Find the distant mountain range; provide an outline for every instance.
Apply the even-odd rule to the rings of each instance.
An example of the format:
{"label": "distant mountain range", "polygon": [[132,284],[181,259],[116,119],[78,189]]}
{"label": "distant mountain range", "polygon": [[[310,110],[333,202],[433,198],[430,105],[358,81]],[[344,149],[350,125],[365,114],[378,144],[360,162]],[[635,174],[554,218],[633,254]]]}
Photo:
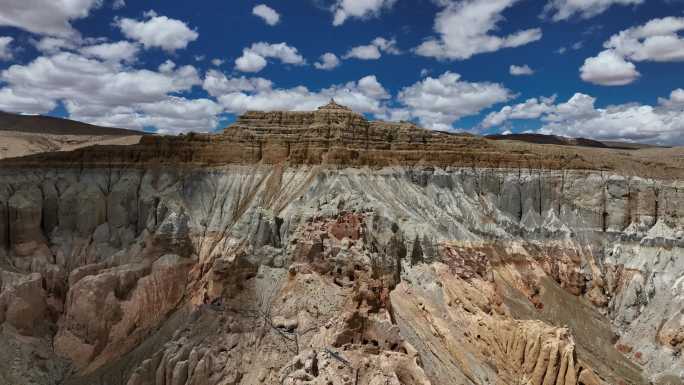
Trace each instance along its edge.
{"label": "distant mountain range", "polygon": [[144,135],[144,132],[126,129],[105,127],[93,125],[77,121],[61,118],[39,115],[23,115],[4,112],[0,111],[0,131],[10,131],[39,134],[66,135],[114,135],[118,136],[139,135]]}
{"label": "distant mountain range", "polygon": [[73,150],[82,147],[99,144],[121,145],[136,144],[145,133],[138,131],[117,128],[103,127],[66,119],[39,115],[22,115],[4,112],[0,112],[0,159],[24,156],[38,153]]}
{"label": "distant mountain range", "polygon": [[496,140],[512,140],[538,144],[548,144],[570,146],[592,147],[601,148],[625,149],[632,150],[646,148],[650,148],[663,147],[648,144],[624,142],[618,141],[601,141],[584,138],[569,138],[560,136],[529,133],[520,133],[516,134],[501,134],[487,135],[486,138]]}

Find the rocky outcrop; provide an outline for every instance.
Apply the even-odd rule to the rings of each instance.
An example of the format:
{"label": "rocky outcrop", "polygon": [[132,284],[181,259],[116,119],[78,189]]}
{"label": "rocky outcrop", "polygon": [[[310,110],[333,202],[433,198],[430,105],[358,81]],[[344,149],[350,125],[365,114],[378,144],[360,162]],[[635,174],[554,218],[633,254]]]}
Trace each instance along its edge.
{"label": "rocky outcrop", "polygon": [[40,328],[42,324],[48,316],[48,307],[46,295],[42,285],[42,275],[35,273],[24,276],[3,271],[0,274],[2,289],[0,296],[0,320],[15,329],[22,335],[34,335],[41,334]]}
{"label": "rocky outcrop", "polygon": [[57,354],[70,359],[77,368],[87,372],[89,367],[96,367],[113,360],[128,352],[144,338],[145,334],[155,327],[177,307],[184,295],[186,277],[191,263],[176,255],[167,254],[153,262],[118,266],[113,268],[91,271],[78,278],[70,277],[71,285],[66,299],[64,315],[60,321],[60,329],[55,338],[55,350]]}
{"label": "rocky outcrop", "polygon": [[666,384],[681,376],[683,283],[684,189],[677,159],[648,164],[641,155],[564,148],[549,155],[543,146],[513,145],[469,136],[427,132],[407,123],[370,122],[348,110],[324,109],[313,113],[247,113],[222,135],[168,138],[146,137],[135,147],[93,149],[0,162],[0,382],[19,383],[26,377],[35,384],[106,385],[340,384]]}
{"label": "rocky outcrop", "polygon": [[59,168],[127,167],[144,168],[162,165],[224,166],[230,164],[263,164],[319,165],[362,167],[417,166],[487,168],[504,168],[521,170],[599,170],[620,174],[672,180],[682,177],[684,168],[680,149],[623,151],[600,148],[540,145],[509,141],[495,141],[472,135],[426,130],[408,122],[397,123],[366,120],[364,116],[349,110],[324,108],[311,112],[247,112],[220,134],[190,134],[178,136],[143,136],[138,144],[126,146],[96,146],[63,153],[46,153],[0,161],[0,167],[33,168],[47,164]]}

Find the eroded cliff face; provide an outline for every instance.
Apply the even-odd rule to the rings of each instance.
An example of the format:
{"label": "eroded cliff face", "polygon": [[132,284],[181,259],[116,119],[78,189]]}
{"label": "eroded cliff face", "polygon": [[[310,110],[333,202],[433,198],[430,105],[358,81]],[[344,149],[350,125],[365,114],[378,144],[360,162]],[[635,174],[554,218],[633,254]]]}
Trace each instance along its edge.
{"label": "eroded cliff face", "polygon": [[682,383],[684,334],[684,184],[684,162],[676,150],[633,152],[494,142],[473,136],[431,132],[407,123],[368,122],[363,116],[333,104],[314,112],[247,113],[222,134],[146,138],[133,146],[105,146],[0,161],[0,384],[72,385],[383,384],[523,384],[540,385]]}
{"label": "eroded cliff face", "polygon": [[684,372],[684,278],[684,185],[680,179],[649,179],[612,172],[472,167],[399,166],[378,168],[259,163],[242,165],[169,167],[3,167],[0,171],[0,384],[211,385],[215,384],[661,384],[681,383]]}

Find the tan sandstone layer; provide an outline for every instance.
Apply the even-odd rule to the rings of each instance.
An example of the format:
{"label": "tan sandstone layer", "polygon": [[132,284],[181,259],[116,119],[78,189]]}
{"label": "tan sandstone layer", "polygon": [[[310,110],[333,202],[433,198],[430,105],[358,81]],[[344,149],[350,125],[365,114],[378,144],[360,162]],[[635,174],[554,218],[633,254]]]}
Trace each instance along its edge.
{"label": "tan sandstone layer", "polygon": [[145,136],[138,145],[124,147],[103,145],[96,148],[86,148],[64,154],[40,154],[4,162],[9,167],[33,167],[49,164],[54,167],[82,167],[168,165],[216,166],[229,164],[278,163],[340,165],[356,167],[417,166],[555,169],[578,169],[601,170],[630,175],[675,179],[684,176],[684,152],[682,148],[662,149],[623,150],[549,145],[537,145],[513,141],[495,141],[476,136],[426,130],[408,122],[400,123],[369,121],[360,114],[334,107],[311,112],[247,112],[221,134],[192,134],[177,136]]}

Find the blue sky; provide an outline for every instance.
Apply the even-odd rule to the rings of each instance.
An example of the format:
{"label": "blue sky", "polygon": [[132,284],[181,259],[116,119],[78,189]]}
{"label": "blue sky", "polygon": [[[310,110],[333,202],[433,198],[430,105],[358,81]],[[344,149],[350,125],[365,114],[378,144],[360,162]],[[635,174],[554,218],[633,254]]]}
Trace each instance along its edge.
{"label": "blue sky", "polygon": [[0,110],[63,116],[98,124],[170,133],[217,130],[246,110],[308,110],[332,97],[373,119],[410,120],[431,129],[485,133],[530,131],[562,135],[680,145],[684,145],[684,93],[682,81],[684,54],[684,2],[670,0],[344,0],[200,1],[4,0],[0,12]]}

